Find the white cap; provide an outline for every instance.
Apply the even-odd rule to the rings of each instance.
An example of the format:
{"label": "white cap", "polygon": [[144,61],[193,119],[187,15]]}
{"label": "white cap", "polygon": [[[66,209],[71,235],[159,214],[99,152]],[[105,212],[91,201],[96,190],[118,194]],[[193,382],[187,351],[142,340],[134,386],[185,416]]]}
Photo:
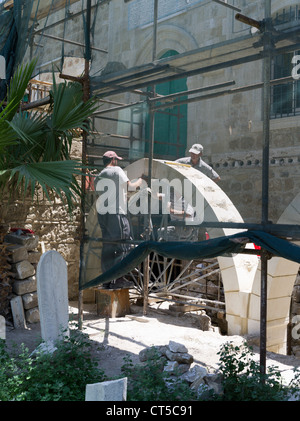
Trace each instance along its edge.
{"label": "white cap", "polygon": [[190,153],[199,154],[203,151],[203,146],[200,144],[196,144],[192,145],[192,146],[189,151]]}

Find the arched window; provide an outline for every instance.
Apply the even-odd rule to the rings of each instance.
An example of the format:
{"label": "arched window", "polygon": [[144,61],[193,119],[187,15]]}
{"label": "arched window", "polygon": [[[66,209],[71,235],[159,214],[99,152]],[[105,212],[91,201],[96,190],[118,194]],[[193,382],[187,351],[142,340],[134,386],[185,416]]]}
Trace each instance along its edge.
{"label": "arched window", "polygon": [[[187,140],[187,103],[179,106],[171,108],[167,108],[160,110],[155,113],[154,128],[154,158],[176,159],[185,155]],[[188,90],[187,89],[186,78],[182,78],[177,80],[172,80],[155,86],[156,93],[163,95],[167,95]],[[162,56],[159,58],[163,58],[178,54],[179,53],[173,50],[169,50]],[[149,139],[149,118],[146,119],[146,138]],[[180,97],[181,100],[186,97]]]}

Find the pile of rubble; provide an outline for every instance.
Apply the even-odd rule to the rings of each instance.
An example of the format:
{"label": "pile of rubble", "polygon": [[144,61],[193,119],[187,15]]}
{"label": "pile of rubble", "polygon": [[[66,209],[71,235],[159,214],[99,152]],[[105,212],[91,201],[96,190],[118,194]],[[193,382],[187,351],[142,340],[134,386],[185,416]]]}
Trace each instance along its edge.
{"label": "pile of rubble", "polygon": [[194,364],[194,359],[192,355],[188,353],[187,348],[182,344],[170,340],[168,345],[148,347],[140,351],[139,358],[141,362],[146,362],[155,358],[159,357],[161,361],[161,366],[164,371],[171,375],[176,375],[189,384],[190,388],[196,392],[199,397],[210,390],[217,394],[222,394],[222,375],[216,372],[211,373],[203,366],[198,364]]}

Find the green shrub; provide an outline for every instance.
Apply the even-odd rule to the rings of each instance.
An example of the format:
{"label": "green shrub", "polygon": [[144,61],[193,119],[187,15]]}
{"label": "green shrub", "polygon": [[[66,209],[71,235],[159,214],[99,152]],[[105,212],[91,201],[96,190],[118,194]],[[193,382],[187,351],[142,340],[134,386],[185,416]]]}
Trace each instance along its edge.
{"label": "green shrub", "polygon": [[222,346],[219,352],[220,358],[219,369],[223,376],[223,383],[224,393],[221,397],[215,398],[227,401],[278,401],[287,400],[289,396],[296,394],[299,390],[299,386],[298,381],[299,375],[296,371],[294,379],[288,386],[282,384],[280,371],[274,366],[268,368],[265,375],[261,374],[259,362],[254,360],[254,354],[251,348],[245,343],[240,346],[234,346],[230,341]]}
{"label": "green shrub", "polygon": [[85,392],[86,384],[91,383],[100,382],[107,379],[102,370],[98,368],[98,364],[91,358],[91,343],[86,336],[79,331],[71,331],[70,337],[56,343],[57,350],[51,354],[40,351],[31,355],[23,343],[20,348],[16,348],[9,352],[6,350],[5,341],[1,340],[0,345],[0,400],[5,401],[81,401],[85,399]]}

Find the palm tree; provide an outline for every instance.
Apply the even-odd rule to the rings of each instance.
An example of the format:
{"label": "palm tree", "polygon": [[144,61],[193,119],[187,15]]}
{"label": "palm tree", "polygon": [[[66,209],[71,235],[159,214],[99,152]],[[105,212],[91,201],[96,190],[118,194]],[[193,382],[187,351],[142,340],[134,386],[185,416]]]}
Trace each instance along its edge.
{"label": "palm tree", "polygon": [[3,101],[0,116],[0,193],[12,195],[16,192],[25,194],[31,191],[32,198],[39,186],[50,201],[51,193],[60,197],[67,203],[68,208],[72,209],[74,198],[82,192],[75,175],[80,174],[83,167],[81,162],[70,158],[70,154],[73,138],[78,136],[78,132],[83,131],[89,132],[89,118],[96,108],[95,98],[83,103],[82,85],[76,82],[56,84],[53,76],[53,87],[50,93],[50,106],[47,114],[40,111],[21,111],[20,106],[35,67],[35,60],[28,64],[19,66],[12,78],[9,85],[5,107]]}
{"label": "palm tree", "polygon": [[[80,184],[77,180],[79,175],[83,172],[84,167],[81,161],[71,159],[71,148],[73,138],[81,135],[82,131],[89,132],[89,118],[96,108],[96,99],[83,100],[82,85],[76,82],[56,84],[53,73],[53,87],[50,93],[50,102],[47,112],[35,111],[22,111],[22,101],[35,67],[35,60],[28,64],[19,66],[10,81],[5,102],[0,103],[0,195],[2,199],[10,196],[11,200],[31,193],[32,200],[36,192],[43,192],[50,201],[56,196],[60,197],[71,212],[74,201],[82,191]],[[2,293],[6,291],[7,298],[11,290],[10,281],[10,266],[6,246],[3,242],[6,230],[3,224],[5,207],[0,201],[0,285]],[[0,307],[0,314],[6,315],[5,310]]]}

